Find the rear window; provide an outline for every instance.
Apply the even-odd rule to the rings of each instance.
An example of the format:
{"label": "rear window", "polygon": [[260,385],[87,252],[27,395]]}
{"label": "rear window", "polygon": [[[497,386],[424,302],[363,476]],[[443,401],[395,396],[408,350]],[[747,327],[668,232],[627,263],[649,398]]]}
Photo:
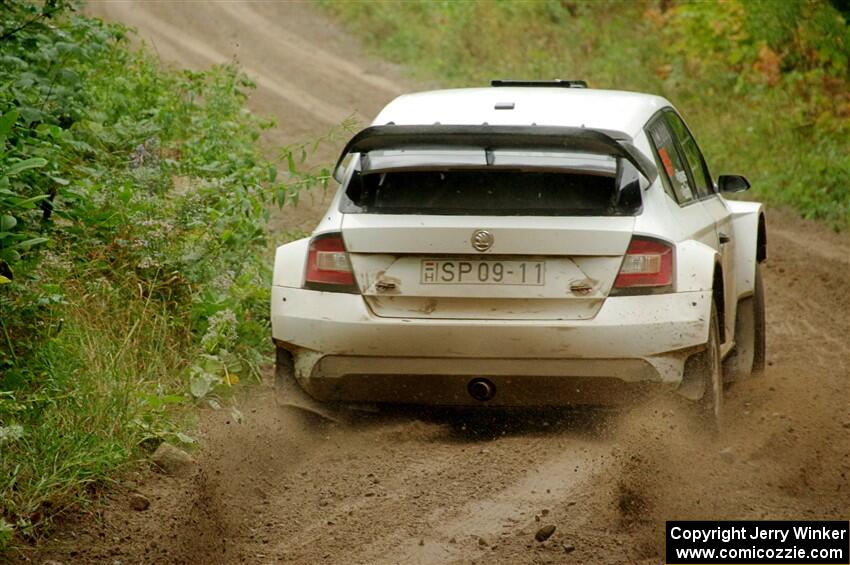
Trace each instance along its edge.
{"label": "rear window", "polygon": [[411,148],[374,150],[363,154],[353,164],[355,170],[346,189],[340,210],[345,213],[460,215],[534,215],[547,216],[635,214],[640,206],[640,197],[619,198],[618,160],[612,156],[549,149],[537,151],[506,149],[486,150],[478,148]]}
{"label": "rear window", "polygon": [[550,172],[495,170],[398,171],[364,174],[355,173],[350,183],[360,186],[348,190],[342,201],[341,211],[347,213],[459,215],[532,215],[549,216],[572,215],[630,215],[636,213],[635,203],[617,203],[616,177],[570,172]]}
{"label": "rear window", "polygon": [[341,211],[348,214],[415,214],[513,216],[592,216],[635,215],[641,206],[640,197],[618,198],[617,160],[607,156],[553,152],[457,150],[453,151],[416,149],[412,151],[398,150],[377,151],[362,156],[350,180],[341,203]]}

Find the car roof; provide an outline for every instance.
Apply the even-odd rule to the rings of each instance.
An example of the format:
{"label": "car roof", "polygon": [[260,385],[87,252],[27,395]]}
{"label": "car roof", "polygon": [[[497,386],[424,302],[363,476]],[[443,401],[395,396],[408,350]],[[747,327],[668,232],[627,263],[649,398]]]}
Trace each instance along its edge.
{"label": "car roof", "polygon": [[[400,125],[426,125],[436,123],[458,125],[530,125],[569,126],[622,131],[634,137],[656,111],[673,105],[663,97],[635,92],[581,88],[540,87],[493,87],[438,90],[403,95],[390,102],[373,121],[373,125],[395,124]],[[496,104],[509,106],[512,102],[513,109],[496,109]]]}

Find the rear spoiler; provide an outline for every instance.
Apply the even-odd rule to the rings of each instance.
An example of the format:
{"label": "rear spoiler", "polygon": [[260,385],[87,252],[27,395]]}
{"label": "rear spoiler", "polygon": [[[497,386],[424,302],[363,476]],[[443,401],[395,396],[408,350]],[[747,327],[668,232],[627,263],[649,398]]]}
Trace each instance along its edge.
{"label": "rear spoiler", "polygon": [[607,155],[628,160],[651,184],[657,178],[656,165],[632,144],[632,138],[625,133],[608,130],[554,126],[434,125],[388,125],[368,127],[352,137],[343,150],[336,164],[333,177],[342,183],[343,171],[343,162],[346,156],[353,153],[365,154],[374,150],[410,147],[480,147],[485,150],[506,149],[553,149]]}

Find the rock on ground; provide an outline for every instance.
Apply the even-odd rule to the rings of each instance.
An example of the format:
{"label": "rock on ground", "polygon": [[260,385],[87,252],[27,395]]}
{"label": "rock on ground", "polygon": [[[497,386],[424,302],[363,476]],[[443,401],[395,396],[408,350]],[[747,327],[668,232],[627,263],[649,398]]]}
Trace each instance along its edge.
{"label": "rock on ground", "polygon": [[129,503],[131,508],[137,511],[143,511],[147,510],[150,506],[150,500],[143,495],[136,493],[129,496]]}
{"label": "rock on ground", "polygon": [[194,466],[195,461],[189,454],[167,443],[162,443],[152,455],[151,459],[161,470],[167,474],[177,476],[183,476],[189,473]]}

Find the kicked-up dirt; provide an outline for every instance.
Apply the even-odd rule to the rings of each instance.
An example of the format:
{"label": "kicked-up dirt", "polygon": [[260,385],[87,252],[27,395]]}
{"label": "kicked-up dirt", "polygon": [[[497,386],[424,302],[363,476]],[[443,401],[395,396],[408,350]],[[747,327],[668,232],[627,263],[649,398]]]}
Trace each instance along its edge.
{"label": "kicked-up dirt", "polygon": [[[782,210],[768,210],[769,258],[764,270],[768,323],[768,366],[763,376],[732,385],[727,392],[728,425],[718,436],[695,430],[681,402],[664,397],[618,412],[554,411],[508,415],[411,410],[365,415],[346,425],[330,424],[281,407],[272,380],[238,399],[242,417],[238,422],[229,410],[205,411],[201,416],[200,446],[184,473],[170,475],[143,468],[124,477],[116,488],[86,511],[68,517],[40,547],[13,557],[19,562],[108,563],[423,563],[662,563],[665,519],[847,519],[850,497],[850,240]],[[135,25],[165,60],[192,68],[237,59],[259,83],[252,107],[279,118],[280,127],[270,135],[270,144],[314,137],[352,113],[364,122],[395,95],[409,88],[397,70],[363,56],[353,41],[306,4],[110,2],[89,6],[95,13]],[[278,216],[277,225],[310,229],[323,210],[325,196],[317,195]],[[538,542],[534,536],[546,526],[555,526],[549,538]]]}

